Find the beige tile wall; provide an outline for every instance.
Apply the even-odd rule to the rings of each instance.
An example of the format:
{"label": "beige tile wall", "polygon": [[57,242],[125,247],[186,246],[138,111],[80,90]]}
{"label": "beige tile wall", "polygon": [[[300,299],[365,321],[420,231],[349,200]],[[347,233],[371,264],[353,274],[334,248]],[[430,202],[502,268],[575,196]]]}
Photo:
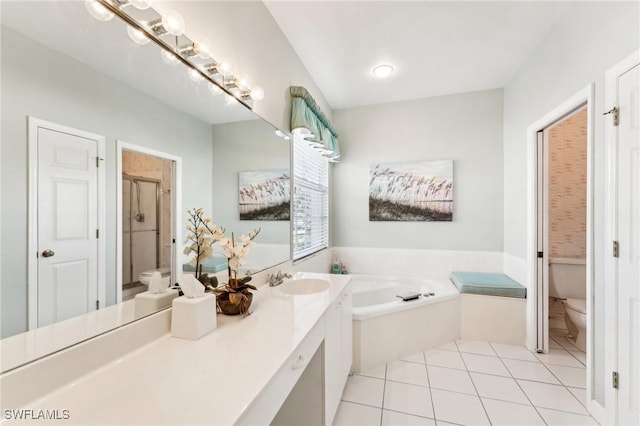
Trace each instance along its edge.
{"label": "beige tile wall", "polygon": [[550,128],[548,133],[549,143],[548,159],[549,163],[549,241],[551,257],[580,258],[586,258],[586,223],[587,153],[587,111],[585,107]]}

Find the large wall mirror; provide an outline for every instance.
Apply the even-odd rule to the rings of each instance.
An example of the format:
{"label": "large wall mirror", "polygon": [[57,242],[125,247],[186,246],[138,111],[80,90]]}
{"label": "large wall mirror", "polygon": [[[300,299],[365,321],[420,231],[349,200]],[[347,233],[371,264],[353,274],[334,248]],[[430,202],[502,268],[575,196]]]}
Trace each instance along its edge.
{"label": "large wall mirror", "polygon": [[[258,226],[263,228],[245,267],[254,273],[290,259],[290,231],[288,209],[268,198],[276,190],[267,186],[279,181],[278,191],[289,191],[290,147],[288,141],[275,133],[276,129],[234,98],[190,77],[184,64],[169,65],[156,44],[136,45],[128,35],[126,25],[117,18],[102,23],[88,14],[82,1],[1,1],[2,83],[1,218],[2,372],[136,319],[134,311],[127,307],[133,294],[145,288],[139,277],[146,271],[161,269],[174,281],[188,260],[183,254],[187,209],[201,207],[214,222],[239,236]],[[97,240],[98,257],[85,260],[64,256],[70,240]]]}

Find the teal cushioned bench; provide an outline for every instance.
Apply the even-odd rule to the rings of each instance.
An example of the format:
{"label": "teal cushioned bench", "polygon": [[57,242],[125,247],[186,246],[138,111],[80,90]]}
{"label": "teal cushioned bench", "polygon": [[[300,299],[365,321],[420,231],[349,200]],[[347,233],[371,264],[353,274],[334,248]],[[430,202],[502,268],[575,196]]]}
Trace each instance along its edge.
{"label": "teal cushioned bench", "polygon": [[526,298],[526,288],[506,275],[498,273],[459,272],[458,270],[451,273],[451,280],[461,293],[475,294],[497,296],[520,298]]}
{"label": "teal cushioned bench", "polygon": [[[203,264],[202,272],[207,273],[214,273],[226,270],[227,268],[227,259],[222,257],[213,257],[205,260]],[[183,271],[188,272],[195,272],[195,265],[189,263],[184,263],[183,266]]]}

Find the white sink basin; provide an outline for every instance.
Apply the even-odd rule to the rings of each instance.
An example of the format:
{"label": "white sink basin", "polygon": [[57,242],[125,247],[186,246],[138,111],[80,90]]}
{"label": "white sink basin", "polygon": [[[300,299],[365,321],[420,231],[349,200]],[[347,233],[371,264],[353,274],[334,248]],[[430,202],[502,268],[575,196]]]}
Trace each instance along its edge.
{"label": "white sink basin", "polygon": [[294,295],[307,295],[321,292],[327,290],[329,287],[329,282],[322,279],[309,278],[305,279],[290,280],[280,285],[280,291],[287,294]]}

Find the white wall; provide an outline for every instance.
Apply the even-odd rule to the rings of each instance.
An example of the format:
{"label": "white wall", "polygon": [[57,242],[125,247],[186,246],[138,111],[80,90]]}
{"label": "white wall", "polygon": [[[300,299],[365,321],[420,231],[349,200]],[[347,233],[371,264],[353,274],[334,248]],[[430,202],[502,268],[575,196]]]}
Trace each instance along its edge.
{"label": "white wall", "polygon": [[279,128],[288,131],[290,127],[290,107],[289,85],[300,85],[306,87],[313,96],[327,116],[331,118],[331,111],[322,94],[262,1],[174,1],[154,1],[154,7],[163,7],[172,9],[180,13],[185,19],[187,27],[185,34],[196,40],[202,37],[209,39],[214,59],[229,61],[237,72],[248,75],[253,83],[265,88],[265,96],[262,101],[256,102],[254,111]]}
{"label": "white wall", "polygon": [[[342,158],[333,168],[332,228],[334,246],[486,251],[502,252],[503,232],[503,197],[502,90],[499,89],[333,111],[334,123],[340,135]],[[453,159],[454,177],[454,213],[452,222],[370,222],[368,214],[369,168],[371,163]]]}
{"label": "white wall", "polygon": [[106,232],[106,266],[107,304],[115,303],[116,239],[116,139],[152,148],[183,158],[183,205],[199,205],[210,212],[212,187],[212,163],[211,126],[133,89],[23,36],[13,30],[2,26],[2,171],[2,239],[2,337],[27,330],[27,116],[31,116],[106,136],[106,157],[104,163],[107,179],[106,195],[107,201]]}
{"label": "white wall", "polygon": [[604,104],[604,81],[605,71],[638,48],[640,29],[640,13],[638,2],[576,2],[556,25],[527,62],[504,89],[504,225],[504,242],[505,258],[526,258],[527,214],[527,161],[526,132],[528,126],[590,83],[595,82],[594,184],[595,300],[594,325],[596,323],[595,362],[597,386],[595,395],[603,402],[605,376],[604,367],[604,316],[605,285],[603,277],[603,260],[610,245],[604,241],[604,196],[605,148],[604,129],[609,120],[601,114],[612,106]]}

